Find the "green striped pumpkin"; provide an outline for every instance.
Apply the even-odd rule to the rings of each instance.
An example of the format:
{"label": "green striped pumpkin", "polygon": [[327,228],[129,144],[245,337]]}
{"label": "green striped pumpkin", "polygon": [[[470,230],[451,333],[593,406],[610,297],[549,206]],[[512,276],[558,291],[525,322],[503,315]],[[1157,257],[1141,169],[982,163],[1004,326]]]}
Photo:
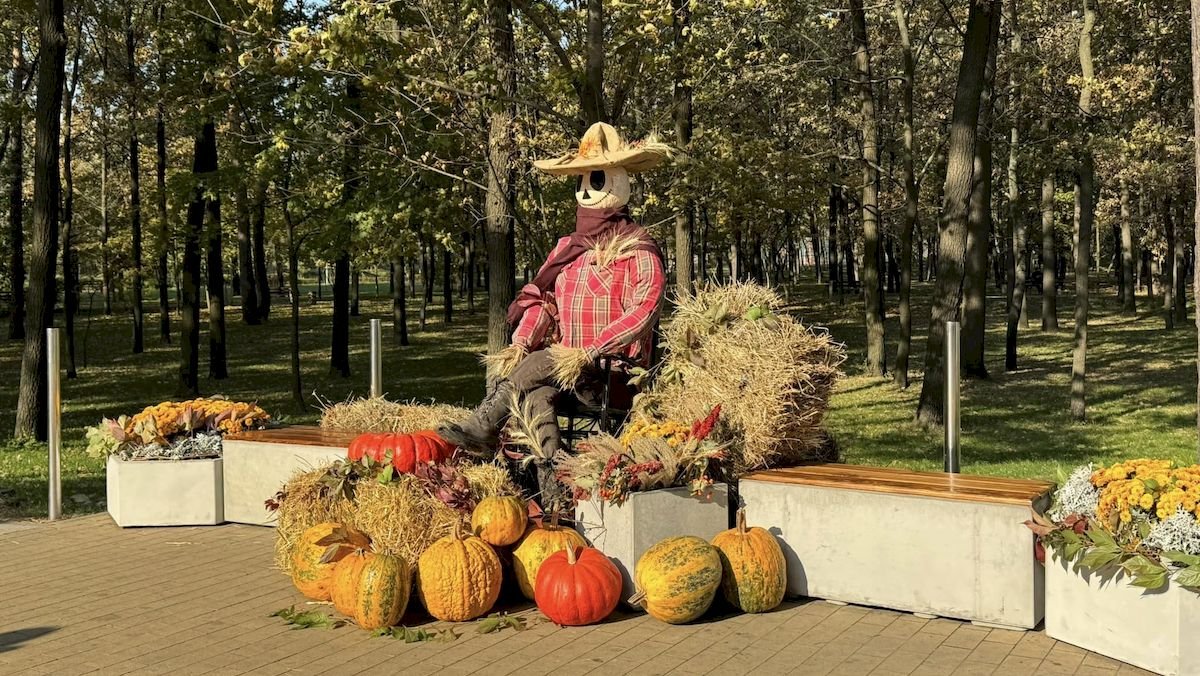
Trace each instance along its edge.
{"label": "green striped pumpkin", "polygon": [[372,554],[367,559],[358,578],[353,620],[363,629],[372,630],[394,625],[399,621],[407,606],[412,588],[411,568],[403,557],[383,554]]}
{"label": "green striped pumpkin", "polygon": [[693,621],[703,615],[711,605],[722,580],[722,567],[718,550],[701,538],[692,536],[666,538],[646,551],[637,562],[635,570],[635,582],[637,593],[628,600],[633,605],[643,607],[652,617],[671,624],[681,624]]}
{"label": "green striped pumpkin", "polygon": [[729,603],[747,613],[758,613],[770,611],[782,602],[786,589],[787,578],[785,557],[777,540],[771,533],[760,527],[747,528],[744,509],[739,509],[735,528],[723,532],[714,537],[712,544],[719,550],[723,568],[722,592]]}

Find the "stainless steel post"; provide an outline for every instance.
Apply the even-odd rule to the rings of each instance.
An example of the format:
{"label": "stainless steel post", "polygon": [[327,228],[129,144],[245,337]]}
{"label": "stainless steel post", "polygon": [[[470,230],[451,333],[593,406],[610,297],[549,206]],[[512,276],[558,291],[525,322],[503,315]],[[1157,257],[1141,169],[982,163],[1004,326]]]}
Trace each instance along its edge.
{"label": "stainless steel post", "polygon": [[380,319],[370,319],[370,396],[374,398],[383,396],[382,373],[382,324]]}
{"label": "stainless steel post", "polygon": [[947,321],[946,325],[945,338],[945,370],[946,376],[944,418],[944,471],[950,473],[959,473],[960,469],[960,324],[956,321]]}
{"label": "stainless steel post", "polygon": [[48,476],[49,480],[48,497],[48,517],[51,521],[59,519],[62,513],[61,504],[61,406],[60,383],[60,343],[59,338],[60,328],[47,328],[46,333],[47,371],[47,385],[46,392],[47,400]]}

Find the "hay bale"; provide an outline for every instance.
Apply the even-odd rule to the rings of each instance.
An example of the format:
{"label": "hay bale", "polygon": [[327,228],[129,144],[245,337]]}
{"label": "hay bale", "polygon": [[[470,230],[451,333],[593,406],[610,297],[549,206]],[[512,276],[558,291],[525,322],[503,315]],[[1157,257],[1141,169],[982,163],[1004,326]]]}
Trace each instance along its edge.
{"label": "hay bale", "polygon": [[470,411],[464,408],[443,403],[393,402],[381,397],[371,398],[349,399],[338,403],[326,403],[322,408],[321,427],[331,429],[361,433],[366,432],[385,432],[408,433],[431,429],[448,422],[456,422],[466,418]]}
{"label": "hay bale", "polygon": [[291,554],[293,545],[308,528],[323,522],[337,522],[353,526],[354,505],[339,494],[335,493],[321,482],[329,469],[328,465],[316,469],[297,473],[281,489],[284,496],[277,511],[277,536],[274,549],[276,566],[291,576]]}
{"label": "hay bale", "polygon": [[664,333],[665,354],[663,368],[641,407],[657,417],[689,422],[703,417],[717,404],[722,405],[721,422],[717,429],[718,438],[730,442],[735,473],[818,457],[829,446],[821,425],[845,352],[825,331],[808,328],[788,314],[774,314],[782,309],[782,300],[771,289],[751,284],[708,286],[682,298]]}
{"label": "hay bale", "polygon": [[486,497],[497,496],[519,496],[521,492],[514,482],[507,468],[493,463],[474,465],[463,465],[461,472],[470,485],[472,498],[477,502]]}

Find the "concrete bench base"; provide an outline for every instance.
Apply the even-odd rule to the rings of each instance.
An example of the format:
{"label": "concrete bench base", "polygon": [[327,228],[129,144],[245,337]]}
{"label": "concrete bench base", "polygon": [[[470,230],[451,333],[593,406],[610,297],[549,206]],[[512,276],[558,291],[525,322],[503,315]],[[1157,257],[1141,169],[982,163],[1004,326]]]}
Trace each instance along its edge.
{"label": "concrete bench base", "polygon": [[624,581],[622,600],[634,595],[633,575],[638,558],[649,548],[663,539],[674,536],[693,535],[708,540],[729,526],[728,493],[726,484],[714,484],[708,497],[693,497],[687,487],[683,487],[634,493],[620,506],[611,505],[599,500],[583,501],[576,506],[577,528],[586,539],[616,563]]}
{"label": "concrete bench base", "polygon": [[231,522],[255,525],[274,526],[275,515],[266,509],[264,502],[273,497],[294,474],[314,469],[346,457],[346,450],[354,435],[326,432],[317,427],[293,426],[280,429],[249,432],[233,437],[227,437],[223,442],[224,470],[224,517]]}
{"label": "concrete bench base", "polygon": [[1106,571],[1102,573],[1075,571],[1064,561],[1054,561],[1048,552],[1046,568],[1046,606],[1045,629],[1048,636],[1160,674],[1173,675],[1200,674],[1200,603],[1200,595],[1172,583],[1162,590],[1149,591],[1133,586],[1123,573]]}
{"label": "concrete bench base", "polygon": [[1023,481],[1012,497],[1001,491],[963,489],[973,478],[950,479],[949,489],[944,485],[948,476],[828,465],[757,473],[742,479],[738,488],[752,522],[767,527],[780,538],[788,564],[788,592],[792,594],[955,618],[1015,628],[1034,628],[1043,617],[1043,570],[1034,557],[1034,537],[1022,523],[1029,515],[1031,507],[1043,508],[1050,485]]}
{"label": "concrete bench base", "polygon": [[216,525],[224,522],[223,510],[222,459],[170,460],[122,460],[110,455],[106,465],[107,511],[116,523],[123,527],[146,526],[179,526]]}

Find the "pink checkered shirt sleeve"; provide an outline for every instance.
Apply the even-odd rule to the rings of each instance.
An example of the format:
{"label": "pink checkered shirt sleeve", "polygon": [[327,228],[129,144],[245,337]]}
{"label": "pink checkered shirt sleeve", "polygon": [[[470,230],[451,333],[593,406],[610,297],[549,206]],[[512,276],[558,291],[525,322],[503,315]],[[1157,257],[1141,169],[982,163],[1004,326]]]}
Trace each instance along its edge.
{"label": "pink checkered shirt sleeve", "polygon": [[[527,284],[522,290],[541,300],[530,303],[526,308],[512,336],[512,343],[532,350],[541,348],[555,321],[554,296],[550,291],[543,292],[532,284]],[[569,238],[564,237],[558,240],[554,248],[543,263],[543,267],[564,247],[568,244]]]}
{"label": "pink checkered shirt sleeve", "polygon": [[604,353],[624,352],[632,344],[647,337],[660,310],[665,283],[665,276],[660,258],[650,252],[639,250],[634,254],[633,277],[626,282],[632,286],[632,300],[622,314],[602,328],[585,347],[593,356]]}

